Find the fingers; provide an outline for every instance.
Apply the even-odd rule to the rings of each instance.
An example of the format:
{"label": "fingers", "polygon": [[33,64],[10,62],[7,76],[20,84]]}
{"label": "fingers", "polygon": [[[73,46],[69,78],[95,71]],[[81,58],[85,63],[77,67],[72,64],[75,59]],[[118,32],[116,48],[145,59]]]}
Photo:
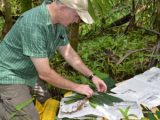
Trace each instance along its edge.
{"label": "fingers", "polygon": [[[89,86],[90,85],[79,84],[78,87],[77,86],[75,92],[77,92],[81,94],[85,95],[89,98],[93,96],[94,92]],[[103,82],[105,81],[99,80],[95,80],[93,81],[97,88],[97,91],[100,92],[106,92],[107,90],[107,85]]]}
{"label": "fingers", "polygon": [[101,92],[106,92],[107,90],[107,88],[105,87],[101,87],[100,93]]}
{"label": "fingers", "polygon": [[92,97],[94,93],[92,89],[87,91],[85,92],[87,93],[85,93],[88,98]]}
{"label": "fingers", "polygon": [[99,84],[96,84],[97,91],[100,92],[101,92],[101,88],[100,88]]}
{"label": "fingers", "polygon": [[106,92],[107,90],[107,86],[104,82],[103,80],[97,79],[93,81],[96,86],[98,92]]}
{"label": "fingers", "polygon": [[92,96],[93,96],[94,92],[89,86],[90,85],[87,85],[79,84],[77,88],[76,87],[76,92],[87,96],[88,98]]}
{"label": "fingers", "polygon": [[107,86],[104,81],[99,78],[100,77],[94,76],[92,80],[92,81],[96,86],[98,92],[106,92],[107,90]]}
{"label": "fingers", "polygon": [[103,82],[105,81],[101,81],[100,84],[100,91],[102,92],[106,92],[107,91],[107,87],[105,83]]}
{"label": "fingers", "polygon": [[101,92],[106,92],[107,90],[107,86],[103,81],[101,88]]}
{"label": "fingers", "polygon": [[87,88],[85,92],[88,98],[93,96],[94,92],[89,86],[90,85],[86,85]]}

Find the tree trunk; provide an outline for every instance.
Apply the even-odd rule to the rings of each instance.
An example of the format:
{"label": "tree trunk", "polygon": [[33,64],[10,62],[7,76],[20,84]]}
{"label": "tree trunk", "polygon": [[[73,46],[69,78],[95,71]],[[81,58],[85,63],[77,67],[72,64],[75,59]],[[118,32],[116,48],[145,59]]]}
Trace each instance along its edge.
{"label": "tree trunk", "polygon": [[72,24],[69,28],[69,37],[71,45],[75,51],[77,51],[79,38],[79,24],[77,23]]}
{"label": "tree trunk", "polygon": [[[149,67],[153,67],[154,66],[158,63],[159,59],[158,61],[158,55],[160,55],[160,35],[157,35],[157,43],[154,51],[154,55],[157,56],[157,58],[152,57],[150,62]],[[157,10],[155,22],[156,28],[159,33],[160,31],[160,1],[157,1],[156,6]]]}
{"label": "tree trunk", "polygon": [[131,17],[129,24],[126,28],[124,33],[126,34],[129,30],[130,31],[134,30],[136,25],[135,22],[135,15],[136,11],[135,0],[132,0],[132,13],[131,11],[132,15],[132,19]]}
{"label": "tree trunk", "polygon": [[12,26],[12,22],[11,9],[11,5],[9,1],[11,0],[3,0],[3,4],[2,9],[4,15],[5,23],[5,24],[2,31],[2,38],[6,35]]}
{"label": "tree trunk", "polygon": [[22,10],[21,13],[22,13],[32,8],[32,0],[19,0],[19,1],[21,5]]}

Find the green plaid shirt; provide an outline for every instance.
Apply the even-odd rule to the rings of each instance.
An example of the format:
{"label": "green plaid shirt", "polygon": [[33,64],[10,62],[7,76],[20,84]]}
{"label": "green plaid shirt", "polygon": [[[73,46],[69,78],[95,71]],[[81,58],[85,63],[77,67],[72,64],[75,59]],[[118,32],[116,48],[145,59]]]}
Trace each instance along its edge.
{"label": "green plaid shirt", "polygon": [[25,84],[30,86],[34,86],[35,83],[38,78],[38,75],[36,70],[30,58],[30,57],[39,58],[49,58],[54,55],[54,53],[56,50],[58,46],[62,46],[68,44],[68,39],[65,27],[59,24],[54,25],[52,24],[50,16],[45,3],[43,3],[43,4],[26,12],[22,15],[21,15],[12,28],[9,33],[5,36],[4,40],[0,43],[0,84]]}

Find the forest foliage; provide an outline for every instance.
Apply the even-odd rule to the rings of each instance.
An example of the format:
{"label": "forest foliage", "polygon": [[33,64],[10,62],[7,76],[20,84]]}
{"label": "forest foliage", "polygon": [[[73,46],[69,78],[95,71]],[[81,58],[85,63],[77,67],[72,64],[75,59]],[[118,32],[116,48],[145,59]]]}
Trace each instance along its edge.
{"label": "forest foliage", "polygon": [[[120,82],[124,80],[128,79],[154,66],[160,67],[160,0],[89,0],[89,11],[96,22],[92,25],[88,25],[81,23],[75,26],[75,25],[69,29],[76,39],[73,39],[72,43],[73,42],[78,53],[86,64],[90,68],[94,71],[98,71],[106,74],[116,81],[116,82]],[[44,0],[0,0],[0,38],[2,39],[12,26],[18,17],[24,12],[40,4]],[[77,81],[82,76],[72,69],[57,52],[50,61],[50,65],[58,72],[67,78],[73,81]],[[52,95],[57,97],[61,96],[61,90],[53,88],[48,85],[48,89],[55,89],[52,91]],[[153,117],[152,112],[149,118]]]}
{"label": "forest foliage", "polygon": [[[89,11],[94,19],[95,23],[91,25],[87,25],[83,23],[78,24],[78,35],[76,36],[78,39],[77,45],[76,47],[78,52],[84,61],[93,71],[98,70],[111,76],[114,80],[118,81],[122,81],[132,77],[135,75],[143,72],[151,67],[155,66],[160,67],[160,27],[159,23],[160,19],[160,4],[159,0],[90,0],[89,4]],[[0,35],[2,39],[3,35],[4,26],[8,24],[7,21],[8,16],[12,16],[11,17],[12,26],[16,20],[23,12],[32,8],[38,5],[43,1],[39,0],[1,0],[0,17],[0,30],[2,31]],[[77,80],[79,73],[75,72],[62,58],[58,53],[50,61],[50,65],[60,73],[69,79],[73,80]],[[6,6],[11,8],[10,14],[6,13],[6,9],[3,8],[5,2],[10,4]],[[76,33],[74,30],[72,34]]]}

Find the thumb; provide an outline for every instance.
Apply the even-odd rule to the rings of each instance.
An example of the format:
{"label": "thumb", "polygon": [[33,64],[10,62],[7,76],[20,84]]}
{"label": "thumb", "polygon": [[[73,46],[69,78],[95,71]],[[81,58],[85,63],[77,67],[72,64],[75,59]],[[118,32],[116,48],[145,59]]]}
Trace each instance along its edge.
{"label": "thumb", "polygon": [[100,88],[99,84],[96,84],[97,91],[100,92]]}

